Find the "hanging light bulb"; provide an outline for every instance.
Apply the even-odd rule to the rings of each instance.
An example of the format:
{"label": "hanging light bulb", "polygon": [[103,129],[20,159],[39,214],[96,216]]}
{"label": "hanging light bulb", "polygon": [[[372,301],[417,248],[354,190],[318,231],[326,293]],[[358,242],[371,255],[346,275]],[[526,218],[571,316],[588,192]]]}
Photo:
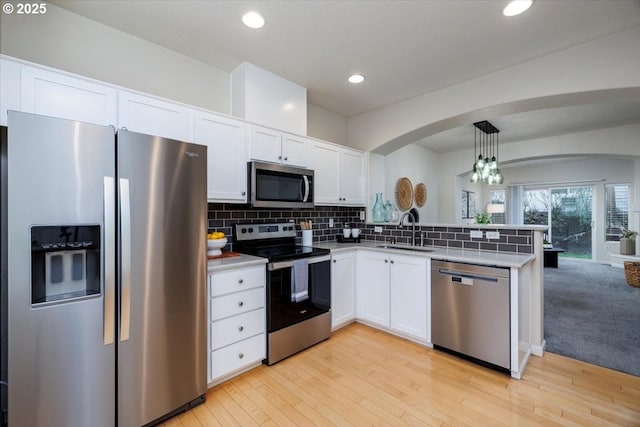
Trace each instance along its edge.
{"label": "hanging light bulb", "polygon": [[504,178],[500,171],[500,169],[496,169],[495,174],[495,184],[499,185],[504,183]]}
{"label": "hanging light bulb", "polygon": [[[487,120],[474,123],[475,128],[474,141],[474,162],[469,180],[473,183],[487,183],[491,185],[501,184],[504,179],[499,169],[498,150],[498,136],[499,130],[489,122]],[[478,137],[478,131],[480,131],[480,137]]]}
{"label": "hanging light bulb", "polygon": [[479,180],[479,173],[478,175],[476,164],[474,163],[470,180],[473,183],[477,183]]}

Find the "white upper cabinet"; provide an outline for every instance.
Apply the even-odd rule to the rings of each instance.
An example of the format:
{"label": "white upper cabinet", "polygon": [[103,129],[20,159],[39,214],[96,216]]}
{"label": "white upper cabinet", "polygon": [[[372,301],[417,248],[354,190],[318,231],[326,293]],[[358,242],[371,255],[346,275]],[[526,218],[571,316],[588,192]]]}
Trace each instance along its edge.
{"label": "white upper cabinet", "polygon": [[250,158],[254,160],[258,160],[275,163],[279,163],[293,166],[304,167],[308,167],[308,139],[304,137],[296,136],[288,134],[275,130],[254,125],[249,125],[249,132]]}
{"label": "white upper cabinet", "polygon": [[21,111],[31,113],[103,125],[116,125],[117,121],[117,91],[111,87],[80,78],[20,64],[21,70]]}
{"label": "white upper cabinet", "polygon": [[302,167],[307,167],[309,163],[308,159],[309,139],[302,136],[299,136],[283,133],[282,147],[283,163],[290,165]]}
{"label": "white upper cabinet", "polygon": [[306,135],[307,131],[307,103],[306,88],[287,80],[282,77],[271,72],[260,68],[245,61],[230,73],[231,105],[231,114],[244,120],[295,134]]}
{"label": "white upper cabinet", "polygon": [[131,131],[189,142],[193,140],[190,122],[191,110],[183,105],[166,101],[153,97],[121,90],[118,93],[118,128],[124,127]]}
{"label": "white upper cabinet", "polygon": [[314,142],[311,148],[311,163],[310,167],[314,170],[314,183],[315,191],[314,198],[316,204],[333,205],[340,204],[339,197],[340,199],[339,174],[338,170],[339,160],[339,149],[335,146],[318,142]]}
{"label": "white upper cabinet", "polygon": [[249,125],[249,134],[250,158],[254,160],[259,160],[276,163],[282,163],[282,133],[278,131],[253,125]]}
{"label": "white upper cabinet", "polygon": [[245,125],[243,121],[233,119],[201,111],[196,110],[194,114],[194,142],[207,146],[207,199],[212,202],[224,202],[247,203],[247,175]]}
{"label": "white upper cabinet", "polygon": [[327,205],[365,206],[365,183],[364,154],[358,151],[316,141],[311,145],[310,168],[314,170],[315,186],[315,204]]}
{"label": "white upper cabinet", "polygon": [[358,151],[340,148],[340,163],[339,167],[340,179],[340,192],[341,202],[346,205],[365,206],[365,179],[364,154]]}

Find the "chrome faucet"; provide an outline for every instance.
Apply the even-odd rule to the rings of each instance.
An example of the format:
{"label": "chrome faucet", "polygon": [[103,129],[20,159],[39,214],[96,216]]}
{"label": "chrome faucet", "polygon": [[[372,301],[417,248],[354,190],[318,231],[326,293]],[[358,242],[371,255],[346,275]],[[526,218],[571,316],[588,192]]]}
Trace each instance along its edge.
{"label": "chrome faucet", "polygon": [[415,232],[416,220],[414,214],[409,211],[404,212],[400,218],[400,222],[399,227],[402,228],[404,219],[408,216],[410,216],[412,220],[412,246],[415,246]]}

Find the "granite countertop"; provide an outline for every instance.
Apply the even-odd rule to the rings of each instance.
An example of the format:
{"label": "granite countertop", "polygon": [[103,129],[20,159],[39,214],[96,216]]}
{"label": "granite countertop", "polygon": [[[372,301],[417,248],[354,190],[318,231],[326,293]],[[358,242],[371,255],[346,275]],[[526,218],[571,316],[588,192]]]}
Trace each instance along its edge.
{"label": "granite countertop", "polygon": [[268,260],[264,258],[243,254],[239,256],[209,260],[208,259],[207,266],[208,273],[230,269],[266,264]]}
{"label": "granite countertop", "polygon": [[360,243],[316,242],[312,246],[319,248],[329,249],[333,253],[361,248],[363,249],[381,251],[391,253],[415,256],[422,256],[433,259],[503,267],[510,267],[521,268],[536,258],[533,254],[522,254],[490,251],[434,247],[424,247],[433,250],[429,252],[418,250],[413,250],[386,248],[378,247],[384,245],[411,248],[411,246],[398,244],[392,245],[377,241],[366,241],[364,240]]}

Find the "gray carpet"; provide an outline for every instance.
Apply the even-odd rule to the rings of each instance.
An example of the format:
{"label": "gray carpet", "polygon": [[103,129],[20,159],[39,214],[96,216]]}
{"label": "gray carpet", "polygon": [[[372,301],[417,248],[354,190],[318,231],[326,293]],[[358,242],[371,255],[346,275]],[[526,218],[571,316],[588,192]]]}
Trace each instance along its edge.
{"label": "gray carpet", "polygon": [[640,377],[640,289],[627,286],[623,269],[613,268],[607,265],[564,258],[559,258],[559,269],[544,268],[544,326],[547,351],[635,375]]}

